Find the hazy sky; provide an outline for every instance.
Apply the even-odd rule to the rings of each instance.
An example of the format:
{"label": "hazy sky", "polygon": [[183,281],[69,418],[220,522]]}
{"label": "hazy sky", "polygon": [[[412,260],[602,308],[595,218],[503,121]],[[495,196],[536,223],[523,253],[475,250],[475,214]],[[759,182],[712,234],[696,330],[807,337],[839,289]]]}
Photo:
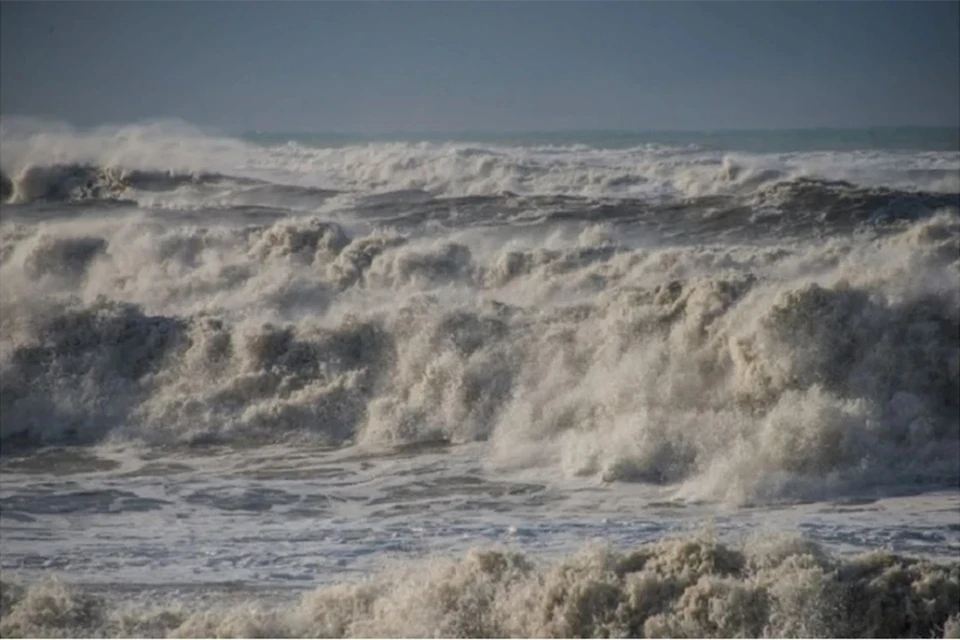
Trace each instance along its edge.
{"label": "hazy sky", "polygon": [[40,115],[82,125],[124,123],[160,116],[228,130],[367,132],[593,129],[702,129],[835,126],[932,125],[958,126],[960,107],[960,3],[956,2],[747,2],[725,3],[661,2],[248,2],[0,3],[0,113]]}

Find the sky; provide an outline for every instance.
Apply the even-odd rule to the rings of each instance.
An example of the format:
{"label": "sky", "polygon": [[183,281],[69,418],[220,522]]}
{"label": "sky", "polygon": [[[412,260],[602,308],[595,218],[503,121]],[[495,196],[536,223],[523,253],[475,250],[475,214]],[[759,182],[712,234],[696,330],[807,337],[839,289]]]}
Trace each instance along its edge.
{"label": "sky", "polygon": [[956,2],[872,2],[5,2],[0,3],[0,116],[32,115],[85,126],[174,118],[225,131],[342,132],[550,131],[555,130],[701,130],[922,125],[960,127],[960,4]]}

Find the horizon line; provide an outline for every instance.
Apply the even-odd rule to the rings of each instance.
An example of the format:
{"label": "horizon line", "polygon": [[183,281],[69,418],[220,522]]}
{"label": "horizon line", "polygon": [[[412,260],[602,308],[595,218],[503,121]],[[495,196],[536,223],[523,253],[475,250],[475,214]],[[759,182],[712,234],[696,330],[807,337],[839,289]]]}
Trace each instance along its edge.
{"label": "horizon line", "polygon": [[794,133],[819,131],[826,132],[846,132],[909,130],[948,130],[960,132],[960,123],[953,125],[905,124],[891,125],[782,127],[679,129],[607,128],[523,129],[470,129],[374,131],[300,130],[245,129],[233,131],[242,135],[282,135],[286,134],[344,136],[373,136],[396,135],[409,136],[426,135],[536,135],[577,134],[606,134],[610,135],[635,134],[720,134],[743,133]]}

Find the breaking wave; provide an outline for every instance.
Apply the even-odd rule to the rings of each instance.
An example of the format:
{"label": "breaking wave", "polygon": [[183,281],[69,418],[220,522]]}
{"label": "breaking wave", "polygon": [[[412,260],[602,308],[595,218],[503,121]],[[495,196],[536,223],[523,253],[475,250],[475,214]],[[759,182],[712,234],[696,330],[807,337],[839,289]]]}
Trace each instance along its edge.
{"label": "breaking wave", "polygon": [[[703,195],[664,200],[623,196],[612,199],[575,196],[537,195],[521,196],[514,194],[434,198],[430,193],[418,190],[352,197],[351,214],[400,230],[427,224],[452,226],[529,225],[569,224],[579,222],[642,226],[686,241],[748,235],[835,234],[868,226],[877,227],[924,218],[941,209],[960,206],[960,194],[857,186],[849,182],[797,178],[760,184],[756,189],[737,195],[725,194]],[[321,211],[339,192],[319,188],[278,184],[220,174],[130,170],[87,165],[28,166],[12,180],[2,175],[7,204],[23,205],[32,203],[141,206],[150,209],[199,209],[206,214],[222,213],[240,220],[275,220],[295,212]]]}
{"label": "breaking wave", "polygon": [[[373,143],[321,148],[295,142],[269,146],[204,134],[196,128],[176,123],[156,123],[80,132],[66,128],[27,126],[7,118],[0,127],[4,151],[2,165],[4,198],[26,203],[37,198],[87,197],[91,194],[131,197],[140,185],[154,191],[160,184],[168,188],[230,177],[232,181],[254,180],[280,185],[369,194],[422,192],[436,197],[498,196],[506,193],[527,196],[573,196],[585,198],[633,198],[653,202],[720,195],[743,196],[779,183],[806,179],[818,181],[846,181],[861,188],[886,187],[897,191],[960,194],[960,155],[950,151],[906,152],[862,151],[749,154],[647,144],[627,149],[595,149],[581,145],[524,147],[451,143]],[[178,205],[210,203],[210,192],[175,201]],[[171,204],[167,201],[137,196],[139,202]]]}
{"label": "breaking wave", "polygon": [[20,446],[118,441],[148,444],[262,441],[308,436],[334,443],[370,446],[488,441],[493,465],[558,468],[562,473],[675,486],[683,496],[742,502],[804,497],[903,480],[954,484],[960,476],[956,454],[960,416],[960,219],[948,211],[897,227],[899,232],[766,245],[736,243],[645,247],[619,243],[609,227],[588,227],[579,237],[491,244],[484,233],[423,237],[379,228],[358,234],[319,218],[291,218],[263,226],[172,226],[137,219],[68,221],[2,227],[0,350],[1,437],[5,451]]}
{"label": "breaking wave", "polygon": [[29,166],[13,177],[0,176],[3,199],[7,204],[20,205],[39,203],[57,204],[64,203],[95,205],[115,203],[160,208],[196,208],[202,201],[207,209],[219,205],[240,207],[258,205],[276,208],[279,214],[287,213],[289,207],[318,205],[336,193],[328,190],[290,185],[279,185],[254,179],[211,173],[178,173],[170,171],[150,171],[77,164]]}
{"label": "breaking wave", "polygon": [[402,564],[363,581],[321,587],[293,602],[272,603],[251,598],[216,601],[123,606],[86,590],[54,581],[27,586],[3,582],[0,627],[4,636],[286,637],[955,637],[960,627],[960,565],[942,565],[883,552],[834,559],[815,543],[795,538],[760,538],[740,547],[724,545],[702,536],[656,543],[628,552],[592,547],[554,562],[509,551],[476,550],[459,559],[418,563],[416,572]]}
{"label": "breaking wave", "polygon": [[[889,482],[957,483],[960,412],[960,222],[957,215],[960,157],[950,152],[839,152],[750,155],[651,145],[627,149],[392,143],[317,148],[295,143],[264,147],[170,124],[93,131],[15,129],[4,123],[0,241],[0,437],[4,450],[57,444],[261,442],[304,437],[368,447],[486,441],[491,465],[669,486],[681,496],[742,502],[802,498]],[[106,203],[125,203],[119,215],[107,215]]]}
{"label": "breaking wave", "polygon": [[[13,486],[4,499],[3,526],[15,532],[0,585],[0,636],[358,636],[555,637],[956,636],[960,631],[960,568],[947,505],[955,506],[960,469],[960,158],[956,151],[848,151],[752,153],[645,144],[627,148],[457,143],[267,144],[215,136],[175,122],[89,130],[0,121],[0,465]],[[774,525],[799,518],[803,531],[835,544],[863,547],[886,543],[949,556],[950,565],[881,552],[833,558],[814,541],[767,536],[731,546],[708,535],[659,542],[627,551],[591,546],[567,558],[552,555],[595,531],[628,546],[720,509],[735,533],[761,519]],[[342,576],[393,553],[464,548],[476,540],[509,539],[515,550],[473,550],[464,557],[400,560],[359,582]],[[99,541],[79,563],[73,558],[75,532],[57,524],[69,510],[100,526],[145,530]],[[149,592],[100,581],[142,575],[144,545],[158,545]],[[42,577],[41,567],[62,567],[76,583],[10,581],[9,568]],[[250,580],[262,587],[218,587],[211,580]],[[291,584],[323,585],[291,602]],[[924,522],[900,530],[901,507]],[[626,509],[634,515],[621,522],[602,518]],[[530,532],[517,523],[544,517]]]}
{"label": "breaking wave", "polygon": [[181,175],[161,172],[129,171],[82,165],[29,166],[12,180],[4,176],[5,181],[11,185],[10,204],[25,204],[38,201],[114,200],[122,200],[131,190],[151,190],[158,191],[174,189],[183,185],[215,183],[224,180],[223,176],[212,174]]}

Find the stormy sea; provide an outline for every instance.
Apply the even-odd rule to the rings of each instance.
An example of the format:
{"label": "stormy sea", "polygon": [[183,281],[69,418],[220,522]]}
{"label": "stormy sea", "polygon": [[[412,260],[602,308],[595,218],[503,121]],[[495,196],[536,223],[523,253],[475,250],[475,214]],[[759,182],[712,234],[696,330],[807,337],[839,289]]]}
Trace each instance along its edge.
{"label": "stormy sea", "polygon": [[170,121],[85,130],[37,120],[3,119],[0,225],[0,630],[3,636],[515,637],[954,636],[960,631],[960,136],[955,129],[912,129],[655,133],[600,132],[438,136],[229,135]]}

